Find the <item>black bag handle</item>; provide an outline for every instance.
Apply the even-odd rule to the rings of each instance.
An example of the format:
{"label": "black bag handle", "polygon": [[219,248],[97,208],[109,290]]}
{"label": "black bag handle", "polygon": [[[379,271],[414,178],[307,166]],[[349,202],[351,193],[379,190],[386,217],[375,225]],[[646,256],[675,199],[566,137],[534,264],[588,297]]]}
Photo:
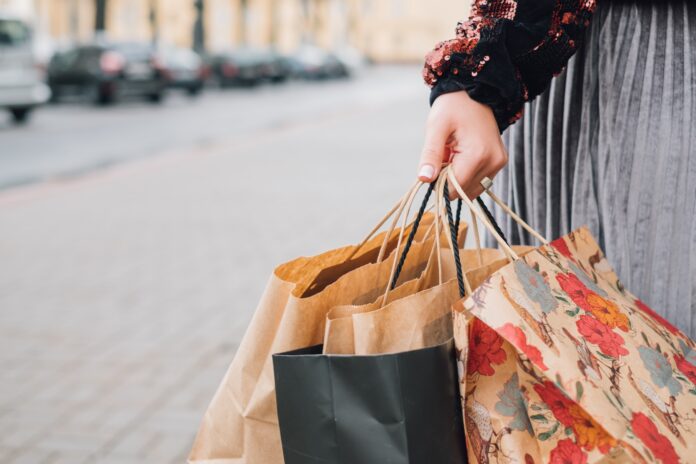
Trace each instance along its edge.
{"label": "black bag handle", "polygon": [[[458,236],[462,205],[462,200],[458,198],[458,203],[456,217],[456,221],[453,217],[452,210],[449,199],[447,197],[447,188],[445,188],[445,201],[451,237],[459,290],[462,297],[465,295],[465,288],[458,244]],[[420,206],[418,213],[414,222],[399,260],[394,276],[390,285],[391,291],[395,288],[409,251],[415,238],[416,233],[426,209],[431,195],[436,185],[436,181],[433,181],[429,187]]]}

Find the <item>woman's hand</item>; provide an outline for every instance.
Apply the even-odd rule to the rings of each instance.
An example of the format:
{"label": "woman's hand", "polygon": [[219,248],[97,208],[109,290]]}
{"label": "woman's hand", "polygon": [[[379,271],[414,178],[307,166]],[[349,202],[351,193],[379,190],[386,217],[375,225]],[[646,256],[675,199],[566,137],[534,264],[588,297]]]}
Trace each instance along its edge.
{"label": "woman's hand", "polygon": [[[450,162],[456,178],[469,197],[474,199],[484,191],[480,183],[485,176],[491,179],[507,164],[508,157],[500,135],[498,126],[491,108],[470,98],[465,91],[442,94],[435,101],[431,108],[427,123],[425,144],[422,153],[418,176],[421,181],[430,182],[437,178],[443,163]],[[450,198],[456,197],[456,192],[451,188]]]}

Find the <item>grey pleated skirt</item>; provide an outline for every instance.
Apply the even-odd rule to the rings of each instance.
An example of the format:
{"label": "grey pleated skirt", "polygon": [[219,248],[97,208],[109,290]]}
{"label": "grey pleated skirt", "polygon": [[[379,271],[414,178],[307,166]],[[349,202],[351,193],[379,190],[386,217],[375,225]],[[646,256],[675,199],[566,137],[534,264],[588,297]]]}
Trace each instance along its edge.
{"label": "grey pleated skirt", "polygon": [[[615,267],[624,285],[692,337],[696,335],[696,144],[696,77],[696,6],[681,2],[642,4],[602,2],[587,33],[585,44],[544,94],[526,106],[523,118],[507,130],[504,137],[510,156],[510,164],[495,180],[495,189],[526,219],[549,238],[555,238],[583,225],[588,225]],[[534,243],[523,231],[497,211],[503,229],[513,242]]]}

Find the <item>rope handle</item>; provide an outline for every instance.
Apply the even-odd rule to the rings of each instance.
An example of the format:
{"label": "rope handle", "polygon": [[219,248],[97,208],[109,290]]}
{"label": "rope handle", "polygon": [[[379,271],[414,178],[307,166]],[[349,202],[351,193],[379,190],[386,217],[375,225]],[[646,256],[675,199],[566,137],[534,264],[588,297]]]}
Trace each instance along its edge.
{"label": "rope handle", "polygon": [[359,244],[355,246],[350,255],[345,259],[348,261],[353,258],[382,227],[396,212],[397,214],[393,220],[388,233],[387,233],[380,249],[378,262],[381,262],[388,242],[392,234],[399,217],[402,213],[408,198],[413,190],[419,186],[419,182],[415,182],[406,193],[374,227],[370,231],[366,236]]}
{"label": "rope handle", "polygon": [[[541,243],[544,245],[548,245],[549,241],[533,228],[518,215],[494,193],[490,189],[493,183],[489,180],[484,186],[484,189],[487,194],[500,208],[529,233],[533,236]],[[502,232],[483,202],[479,196],[478,203],[491,222],[504,239]]]}
{"label": "rope handle", "polygon": [[[393,279],[396,272],[397,265],[399,261],[399,256],[398,251],[401,247],[403,236],[410,210],[416,195],[424,183],[418,180],[414,188],[411,189],[404,198],[400,207],[399,214],[395,217],[390,231],[385,238],[385,244],[395,225],[400,216],[402,220],[402,224],[395,249],[394,250],[394,259],[392,262],[392,266],[386,288],[382,298],[381,305],[382,306],[386,303],[388,295],[391,289],[390,283]],[[381,262],[382,258],[380,255],[377,262]],[[406,213],[402,214],[405,207]],[[415,233],[413,235],[415,238]]]}
{"label": "rope handle", "polygon": [[416,233],[426,209],[429,199],[434,189],[435,184],[431,183],[426,193],[412,226],[403,251],[401,255],[393,277],[391,280],[390,289],[393,290],[396,286],[397,281],[402,271],[407,256],[415,238]]}
{"label": "rope handle", "polygon": [[[462,298],[467,294],[471,294],[471,288],[469,282],[465,279],[462,268],[457,238],[458,232],[452,213],[451,202],[445,199],[445,205],[447,212],[448,221],[450,228],[450,232],[454,246],[452,247],[454,258],[458,284],[460,296]],[[445,181],[444,191],[447,192],[447,182]],[[457,224],[459,221],[459,215],[457,218]],[[458,212],[461,210],[458,207]]]}
{"label": "rope handle", "polygon": [[[436,189],[440,179],[430,184],[421,204],[409,235],[394,272],[389,280],[389,285],[388,290],[392,290],[395,288],[412,244],[429,200],[432,194]],[[448,219],[450,232],[451,246],[454,256],[455,266],[457,269],[457,276],[459,283],[460,294],[463,297],[468,286],[464,284],[462,266],[459,257],[459,245],[458,247],[459,225],[461,222],[461,203],[457,209],[456,219],[453,217],[451,207],[448,212]],[[439,251],[440,247],[436,244],[435,248],[438,258],[438,262],[440,265]],[[383,306],[386,302],[386,298],[390,292],[386,291],[382,303]],[[439,214],[435,221],[440,221]],[[440,284],[442,284],[442,276],[440,275]],[[438,230],[436,237],[440,234]]]}
{"label": "rope handle", "polygon": [[500,246],[503,251],[511,261],[518,260],[519,257],[507,242],[507,240],[503,239],[496,229],[489,220],[485,213],[483,213],[481,209],[475,207],[473,203],[462,189],[454,175],[450,165],[443,169],[443,175],[449,179],[449,185],[452,185],[459,196],[476,215],[493,236]]}
{"label": "rope handle", "polygon": [[[408,238],[392,275],[388,289],[383,298],[382,305],[386,304],[386,299],[388,295],[388,291],[394,289],[401,273],[407,256],[413,242],[422,217],[425,211],[432,192],[438,187],[438,201],[441,194],[446,195],[446,181],[441,178],[430,184],[422,202]],[[465,279],[459,253],[458,240],[459,226],[461,218],[461,208],[463,202],[459,201],[455,220],[450,203],[451,202],[447,201],[445,203],[450,234],[450,245],[453,253],[460,295],[462,298],[471,290],[470,286]],[[439,257],[439,246],[436,246],[436,251]],[[440,273],[440,284],[442,284],[442,279]],[[439,222],[440,218],[438,213],[437,221]]]}

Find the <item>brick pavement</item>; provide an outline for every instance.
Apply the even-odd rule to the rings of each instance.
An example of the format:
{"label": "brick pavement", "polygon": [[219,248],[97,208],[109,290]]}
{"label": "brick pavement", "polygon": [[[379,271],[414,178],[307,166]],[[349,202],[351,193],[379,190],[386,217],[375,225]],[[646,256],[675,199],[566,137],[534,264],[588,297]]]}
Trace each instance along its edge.
{"label": "brick pavement", "polygon": [[226,368],[274,265],[292,258],[357,241],[411,181],[417,159],[426,107],[425,93],[414,78],[413,91],[387,101],[347,107],[272,130],[248,134],[195,153],[172,154],[66,182],[33,187],[0,194],[0,464],[108,463],[183,463],[200,418]]}

